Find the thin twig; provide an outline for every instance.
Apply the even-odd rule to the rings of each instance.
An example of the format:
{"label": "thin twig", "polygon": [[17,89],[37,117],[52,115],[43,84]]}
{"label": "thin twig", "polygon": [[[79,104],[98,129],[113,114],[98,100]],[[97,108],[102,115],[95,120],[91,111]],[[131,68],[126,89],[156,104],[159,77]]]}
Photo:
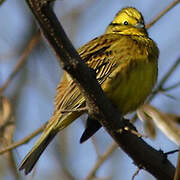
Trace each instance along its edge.
{"label": "thin twig", "polygon": [[[76,180],[76,179],[73,175],[69,170],[69,167],[67,166],[63,166],[61,167],[64,174],[68,180]],[[63,163],[63,165],[64,165],[64,164]]]}
{"label": "thin twig", "polygon": [[107,159],[114,151],[118,146],[116,143],[113,143],[107,150],[104,154],[100,156],[100,157],[97,161],[93,168],[92,169],[89,173],[87,177],[86,176],[86,180],[92,180],[94,177],[96,173],[99,168],[105,161],[106,159],[107,161]]}
{"label": "thin twig", "polygon": [[168,87],[161,89],[164,91],[169,91],[179,87],[180,86],[180,82],[178,82]]}
{"label": "thin twig", "polygon": [[96,153],[98,158],[102,156],[101,155],[98,147],[95,139],[93,135],[91,138],[91,140],[92,144]]}
{"label": "thin twig", "polygon": [[141,169],[140,170],[139,166],[134,174],[133,173],[132,180],[134,180],[136,176],[137,176]]}
{"label": "thin twig", "polygon": [[18,147],[18,146],[28,143],[32,138],[36,136],[43,131],[47,123],[44,124],[39,128],[29,135],[19,141],[16,142],[0,150],[0,154],[2,154],[8,151]]}
{"label": "thin twig", "polygon": [[18,171],[17,166],[15,159],[15,157],[12,151],[11,152],[10,150],[8,159],[9,161],[9,166],[13,175],[15,180],[20,180],[20,178],[21,180],[20,175]]}
{"label": "thin twig", "polygon": [[174,150],[164,153],[164,155],[169,156],[167,155],[173,154],[180,151],[179,149],[175,149],[177,150]]}
{"label": "thin twig", "polygon": [[14,69],[11,73],[6,81],[2,86],[0,89],[0,96],[8,86],[11,81],[19,71],[24,65],[27,59],[27,57],[30,53],[40,40],[40,31],[39,31],[37,32],[36,32],[28,44],[23,52],[21,57],[20,59],[16,65]]}
{"label": "thin twig", "polygon": [[177,5],[180,1],[180,0],[175,0],[172,2],[162,11],[150,22],[147,24],[146,25],[147,30],[149,28],[153,25],[163,16],[170,10]]}
{"label": "thin twig", "polygon": [[70,171],[69,164],[67,161],[67,157],[69,157],[68,155],[69,153],[67,143],[67,136],[66,132],[68,131],[66,131],[61,134],[63,136],[59,136],[60,140],[61,141],[57,141],[59,142],[55,144],[55,154],[54,154],[56,158],[58,158],[57,162],[60,164],[60,168],[58,169],[60,169],[59,173],[61,176],[60,180],[61,179],[76,180],[76,178],[74,174]]}
{"label": "thin twig", "polygon": [[172,74],[180,64],[180,56],[173,64],[169,70],[168,71],[163,77],[160,81],[158,85],[153,92],[150,97],[148,101],[149,102],[154,98],[161,89],[163,89],[163,87],[164,85]]}
{"label": "thin twig", "polygon": [[10,58],[14,57],[17,53],[13,50],[10,52],[4,52],[4,53],[0,55],[0,61],[2,62],[6,61],[7,62]]}

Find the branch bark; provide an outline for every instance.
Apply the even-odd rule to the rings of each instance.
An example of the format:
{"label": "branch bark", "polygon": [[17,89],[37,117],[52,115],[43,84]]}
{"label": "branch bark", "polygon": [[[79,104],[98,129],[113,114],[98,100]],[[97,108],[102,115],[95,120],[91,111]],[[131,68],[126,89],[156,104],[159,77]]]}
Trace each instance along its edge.
{"label": "branch bark", "polygon": [[36,18],[45,37],[55,52],[58,61],[63,69],[69,73],[72,77],[79,87],[86,100],[89,110],[88,114],[99,121],[102,125],[113,138],[120,147],[132,158],[134,162],[137,166],[146,170],[156,177],[158,179],[173,179],[175,169],[171,163],[166,159],[164,157],[163,153],[154,149],[130,131],[124,130],[124,127],[127,126],[131,129],[135,130],[135,127],[126,120],[122,118],[117,109],[114,108],[110,101],[106,98],[91,69],[87,65],[82,62],[80,57],[65,33],[60,23],[57,19],[52,9],[51,4],[52,0],[25,0]]}

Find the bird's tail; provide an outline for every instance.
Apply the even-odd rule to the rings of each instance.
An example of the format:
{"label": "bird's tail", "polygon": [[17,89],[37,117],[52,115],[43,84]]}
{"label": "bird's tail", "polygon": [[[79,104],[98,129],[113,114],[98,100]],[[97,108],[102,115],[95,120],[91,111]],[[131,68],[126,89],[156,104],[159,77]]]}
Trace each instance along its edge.
{"label": "bird's tail", "polygon": [[63,129],[73,122],[76,118],[80,116],[80,115],[79,111],[77,114],[76,112],[68,113],[65,115],[62,114],[58,111],[57,110],[49,121],[45,129],[39,139],[31,150],[25,157],[20,166],[19,170],[23,170],[24,169],[26,175],[31,172],[31,171],[38,160],[45,149],[52,140],[56,135],[59,131]]}
{"label": "bird's tail", "polygon": [[40,138],[39,139],[31,150],[25,157],[20,166],[19,170],[23,170],[24,169],[26,176],[30,171],[31,173],[31,171],[41,155],[45,149],[55,136],[58,133],[51,130],[52,129],[47,129],[47,131],[44,131]]}

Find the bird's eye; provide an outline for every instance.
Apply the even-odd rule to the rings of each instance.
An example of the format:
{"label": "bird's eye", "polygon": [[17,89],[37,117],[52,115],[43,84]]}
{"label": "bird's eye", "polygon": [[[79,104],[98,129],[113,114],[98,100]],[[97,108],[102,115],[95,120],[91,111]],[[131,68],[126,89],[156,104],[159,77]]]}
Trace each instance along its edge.
{"label": "bird's eye", "polygon": [[128,21],[124,21],[124,25],[128,25]]}

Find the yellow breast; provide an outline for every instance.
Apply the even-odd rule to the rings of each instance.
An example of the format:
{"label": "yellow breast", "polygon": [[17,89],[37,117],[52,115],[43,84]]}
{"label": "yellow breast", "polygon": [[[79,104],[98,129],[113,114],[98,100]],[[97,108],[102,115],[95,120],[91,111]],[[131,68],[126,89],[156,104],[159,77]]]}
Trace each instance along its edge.
{"label": "yellow breast", "polygon": [[115,104],[123,115],[135,110],[142,104],[150,93],[151,93],[152,89],[156,82],[157,78],[157,62],[155,61],[148,61],[142,60],[140,61],[136,60],[136,63],[130,63],[119,66],[116,71],[112,73],[112,74],[108,79],[103,85],[102,87],[104,91],[111,100],[113,104]]}

